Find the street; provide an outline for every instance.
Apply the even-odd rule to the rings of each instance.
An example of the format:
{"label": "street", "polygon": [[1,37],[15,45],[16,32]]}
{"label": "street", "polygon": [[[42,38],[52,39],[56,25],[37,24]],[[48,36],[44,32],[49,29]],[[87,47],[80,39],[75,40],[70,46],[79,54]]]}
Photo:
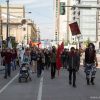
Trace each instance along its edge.
{"label": "street", "polygon": [[[100,100],[100,0],[0,0],[0,100]],[[74,77],[74,83],[71,79],[71,75],[75,76]],[[21,81],[21,78],[25,78],[25,80]],[[26,81],[28,77],[30,80]],[[96,71],[95,65],[96,65],[97,69]],[[59,71],[55,69],[60,69]],[[54,74],[56,70],[56,75]],[[95,72],[97,73],[95,77]],[[42,75],[41,73],[42,70]],[[76,84],[75,82],[76,79]]]}
{"label": "street", "polygon": [[51,79],[50,76],[50,69],[48,70],[44,70],[41,77],[39,78],[37,78],[36,74],[32,74],[32,81],[19,83],[18,80],[18,68],[17,71],[12,72],[12,77],[7,79],[8,80],[3,79],[3,73],[0,73],[0,100],[100,100],[100,76],[100,70],[98,67],[97,72],[95,82],[96,85],[92,86],[93,85],[87,86],[85,78],[84,68],[82,66],[79,71],[78,73],[77,71],[77,83],[76,81],[77,88],[73,88],[73,87],[69,85],[68,80],[68,71],[65,69],[61,69],[59,76],[58,75],[56,71],[56,77],[55,79]]}

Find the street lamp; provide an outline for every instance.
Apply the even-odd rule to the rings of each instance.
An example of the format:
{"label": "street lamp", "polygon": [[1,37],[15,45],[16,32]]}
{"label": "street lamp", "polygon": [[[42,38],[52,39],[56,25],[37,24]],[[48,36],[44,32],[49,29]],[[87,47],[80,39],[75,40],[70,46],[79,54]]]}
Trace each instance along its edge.
{"label": "street lamp", "polygon": [[57,31],[55,34],[55,38],[56,44],[58,44],[58,40],[57,35],[58,37]]}
{"label": "street lamp", "polygon": [[38,26],[37,31],[37,42],[40,42],[40,30]]}
{"label": "street lamp", "polygon": [[9,29],[9,0],[7,0],[7,27],[6,36],[7,46],[8,48],[8,41]]}

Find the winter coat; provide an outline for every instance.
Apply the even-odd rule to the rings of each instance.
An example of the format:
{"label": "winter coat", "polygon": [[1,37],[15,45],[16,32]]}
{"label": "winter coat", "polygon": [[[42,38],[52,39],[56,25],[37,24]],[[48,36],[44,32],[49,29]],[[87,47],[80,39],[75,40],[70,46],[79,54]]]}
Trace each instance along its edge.
{"label": "winter coat", "polygon": [[79,63],[79,59],[80,59],[77,53],[71,54],[71,51],[68,55],[68,60],[67,58],[68,64],[68,70],[73,70],[77,71],[78,69]]}

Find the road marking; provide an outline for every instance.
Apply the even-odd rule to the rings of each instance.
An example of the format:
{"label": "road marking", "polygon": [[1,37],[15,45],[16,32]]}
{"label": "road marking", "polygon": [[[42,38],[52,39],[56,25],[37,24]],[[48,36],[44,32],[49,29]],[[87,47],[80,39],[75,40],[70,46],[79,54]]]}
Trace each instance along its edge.
{"label": "road marking", "polygon": [[14,77],[12,78],[14,79],[12,79],[0,90],[0,94],[13,82],[18,76],[20,74],[18,74]]}
{"label": "road marking", "polygon": [[43,77],[42,75],[40,82],[38,95],[37,100],[42,100],[42,93],[43,81]]}

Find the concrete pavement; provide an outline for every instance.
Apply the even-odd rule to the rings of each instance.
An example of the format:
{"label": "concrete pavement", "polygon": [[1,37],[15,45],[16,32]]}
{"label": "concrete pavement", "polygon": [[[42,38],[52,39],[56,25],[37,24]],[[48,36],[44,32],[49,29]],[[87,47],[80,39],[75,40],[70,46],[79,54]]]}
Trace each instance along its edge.
{"label": "concrete pavement", "polygon": [[[61,71],[59,76],[59,78],[57,74],[55,79],[51,79],[50,76],[50,70],[45,70],[43,76],[41,78],[37,78],[36,74],[32,74],[32,81],[30,81],[26,83],[19,83],[17,78],[10,84],[9,85],[1,94],[0,92],[0,100],[24,100],[22,99],[27,100],[100,100],[100,69],[97,70],[96,78],[95,81],[96,85],[92,86],[93,85],[87,86],[85,78],[84,68],[82,67],[81,67],[79,72],[77,72],[77,83],[76,81],[77,88],[73,88],[73,87],[69,85],[68,80],[68,73],[66,69],[61,69]],[[6,85],[18,72],[19,71],[17,71],[13,73],[12,78],[10,78],[6,80],[3,79],[3,81],[6,81],[0,84],[0,89]]]}

